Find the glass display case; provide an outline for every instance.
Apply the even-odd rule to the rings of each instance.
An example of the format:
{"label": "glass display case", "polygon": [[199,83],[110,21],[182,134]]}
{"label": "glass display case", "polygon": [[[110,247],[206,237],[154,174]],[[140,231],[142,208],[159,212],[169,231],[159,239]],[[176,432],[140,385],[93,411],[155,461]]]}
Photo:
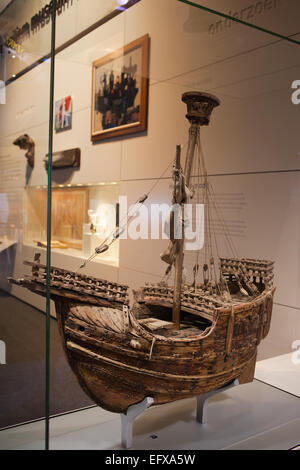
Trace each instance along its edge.
{"label": "glass display case", "polygon": [[[89,184],[65,185],[54,186],[52,193],[52,220],[51,247],[54,252],[56,251],[64,255],[87,259],[94,253],[95,248],[101,244],[118,225],[118,209],[119,187],[117,183],[98,183],[97,185]],[[47,222],[45,209],[47,205],[47,187],[26,187],[25,192],[24,225],[23,242],[25,246],[47,248]],[[118,241],[109,253],[104,254],[99,262],[118,266]]]}
{"label": "glass display case", "polygon": [[[0,350],[0,399],[1,403],[0,418],[0,429],[9,428],[19,424],[36,420],[35,436],[39,443],[34,448],[44,450],[45,444],[46,367],[45,358],[46,319],[36,302],[28,297],[25,302],[17,287],[9,284],[8,278],[22,273],[24,268],[22,264],[26,257],[26,250],[23,245],[24,188],[32,174],[34,163],[34,144],[42,147],[48,140],[50,72],[49,62],[41,64],[40,69],[32,71],[30,78],[24,76],[21,97],[16,88],[17,81],[8,86],[9,78],[14,79],[18,72],[14,67],[26,67],[27,57],[35,55],[36,49],[32,43],[27,43],[26,50],[21,47],[20,41],[10,36],[26,22],[15,12],[21,12],[27,16],[26,6],[24,1],[17,1],[9,6],[7,2],[1,2],[0,27],[1,31],[0,74],[0,114],[0,202]],[[43,41],[39,45],[39,53],[43,55],[49,52],[51,41],[51,30],[47,29],[43,36]],[[34,90],[40,89],[41,81],[45,91],[43,99]],[[41,309],[45,308],[44,300]]]}
{"label": "glass display case", "polygon": [[[142,391],[149,380],[133,381],[133,368],[154,369],[156,374],[178,374],[168,367],[184,349],[167,354],[158,337],[165,330],[171,339],[171,320],[152,308],[153,322],[143,326],[144,304],[169,300],[168,282],[176,287],[176,275],[159,258],[169,247],[163,228],[165,222],[159,211],[177,197],[172,176],[184,169],[194,132],[189,123],[202,113],[198,160],[188,188],[182,186],[182,192],[199,204],[197,192],[210,182],[213,196],[202,213],[203,237],[209,248],[200,248],[196,263],[194,250],[184,254],[181,284],[197,289],[197,278],[204,282],[207,304],[201,304],[201,328],[209,335],[218,321],[210,309],[218,307],[220,284],[211,282],[218,263],[211,259],[221,258],[220,280],[254,302],[254,323],[246,316],[237,319],[234,309],[247,301],[235,298],[220,340],[215,343],[215,360],[208,372],[222,375],[235,350],[240,348],[246,362],[246,348],[254,344],[258,350],[250,373],[240,374],[242,387],[231,381],[225,391],[210,401],[209,428],[202,425],[192,397],[148,409],[135,428],[133,449],[290,449],[299,444],[300,357],[299,235],[300,173],[298,126],[300,76],[298,19],[300,11],[299,0],[133,0],[77,1],[15,0],[0,8],[0,25],[5,33],[1,43],[0,112],[0,402],[5,404],[0,412],[0,448],[120,449],[124,443],[124,411],[120,405],[134,382],[142,410],[154,403]],[[209,357],[207,343],[201,348],[196,342],[180,372],[183,384],[195,358]],[[99,366],[107,350],[114,350],[113,332],[124,336],[129,326],[136,336],[118,344],[118,349]],[[255,292],[268,282],[275,302],[270,310],[270,296],[259,304]],[[199,104],[187,109],[181,98],[186,92],[203,93]],[[194,291],[188,290],[182,301],[187,321],[194,307]],[[102,376],[115,378],[111,386],[100,387]],[[222,244],[215,248],[213,234],[225,236]],[[182,169],[174,164],[176,152],[181,154]],[[122,414],[123,442],[116,409]],[[56,301],[65,288],[68,300]],[[132,321],[130,315],[137,302],[140,306]],[[121,212],[120,201],[126,196],[126,210]],[[120,370],[123,365],[132,367],[126,374]],[[146,329],[143,340],[137,335]],[[131,347],[129,356],[120,356]],[[50,9],[56,2],[56,13]],[[143,354],[147,356],[141,368]]]}

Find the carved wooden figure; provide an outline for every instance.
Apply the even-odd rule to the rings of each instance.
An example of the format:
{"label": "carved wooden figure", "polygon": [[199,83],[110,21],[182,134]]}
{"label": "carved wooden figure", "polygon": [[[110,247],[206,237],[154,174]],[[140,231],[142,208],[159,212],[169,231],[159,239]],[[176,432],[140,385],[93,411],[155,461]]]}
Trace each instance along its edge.
{"label": "carved wooden figure", "polygon": [[27,160],[30,167],[34,168],[35,147],[35,143],[32,138],[30,138],[28,134],[24,134],[16,139],[13,143],[13,144],[17,146],[21,149],[23,149],[27,150],[25,156]]}

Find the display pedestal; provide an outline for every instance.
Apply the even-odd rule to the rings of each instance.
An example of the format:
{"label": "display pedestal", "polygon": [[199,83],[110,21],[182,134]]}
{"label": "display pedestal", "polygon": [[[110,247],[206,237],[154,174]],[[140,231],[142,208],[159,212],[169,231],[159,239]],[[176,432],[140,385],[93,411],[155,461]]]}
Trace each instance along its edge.
{"label": "display pedestal", "polygon": [[121,420],[121,439],[122,447],[128,449],[132,447],[133,431],[133,426],[134,420],[153,404],[154,399],[150,397],[147,397],[141,402],[133,405],[129,407],[126,414],[120,414]]}
{"label": "display pedestal", "polygon": [[[154,399],[151,397],[147,397],[141,402],[133,405],[129,407],[126,414],[121,414],[121,442],[123,448],[128,449],[132,447],[133,433],[133,426],[134,420],[144,412],[148,408],[154,403]],[[196,418],[197,422],[203,424],[207,423],[208,400],[213,396],[217,394],[225,391],[231,388],[239,385],[238,379],[225,386],[202,395],[197,397],[197,409]]]}

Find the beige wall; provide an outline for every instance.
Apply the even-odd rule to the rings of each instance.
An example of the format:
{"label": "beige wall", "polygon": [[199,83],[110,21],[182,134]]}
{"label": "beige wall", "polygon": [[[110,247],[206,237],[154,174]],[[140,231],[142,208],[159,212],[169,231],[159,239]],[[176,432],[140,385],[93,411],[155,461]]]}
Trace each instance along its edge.
{"label": "beige wall", "polygon": [[[56,21],[56,47],[60,46],[104,17],[113,12],[118,4],[116,0],[68,0],[62,8],[57,10]],[[7,62],[7,78],[19,72],[41,58],[50,53],[51,47],[51,25],[50,16],[33,31],[30,31],[30,35],[17,42],[20,42],[23,49],[22,56],[22,60],[14,60],[9,56]],[[39,12],[50,3],[50,0],[15,0],[4,13],[0,18],[0,25],[1,35],[11,37],[16,27],[22,28],[24,24],[29,23],[31,26],[31,18]]]}
{"label": "beige wall", "polygon": [[[276,302],[270,335],[261,347],[260,358],[291,351],[291,341],[300,338],[299,252],[300,232],[300,166],[298,128],[300,108],[292,104],[290,98],[292,81],[300,77],[298,46],[258,31],[237,25],[218,34],[209,34],[209,26],[219,18],[173,0],[144,0],[56,56],[55,100],[71,94],[73,98],[73,129],[54,136],[54,151],[80,146],[82,153],[81,169],[70,178],[69,183],[84,183],[120,181],[120,193],[128,196],[131,203],[150,188],[154,179],[160,176],[174,156],[176,144],[184,144],[187,140],[188,124],[185,118],[185,107],[181,100],[181,93],[193,89],[212,92],[221,99],[222,105],[213,114],[211,125],[201,132],[208,170],[217,193],[225,201],[225,217],[240,227],[233,239],[240,255],[273,259],[276,263]],[[148,32],[151,39],[150,69],[149,122],[147,133],[93,145],[90,140],[91,74],[92,61],[141,36]],[[36,140],[36,164],[29,183],[34,186],[47,184],[47,175],[42,161],[48,150],[49,62],[45,62],[7,88],[7,104],[0,109],[0,171],[13,165],[14,171],[8,178],[1,178],[0,191],[8,193],[13,186],[21,208],[14,224],[22,229],[22,199],[25,176],[24,152],[12,145],[13,139],[26,131]],[[145,281],[160,279],[165,269],[158,256],[166,245],[165,241],[122,241],[120,245],[120,269],[93,262],[89,268],[89,273],[138,286]],[[287,17],[284,34],[295,33],[295,1],[288,4],[283,0],[281,4],[260,16],[259,21],[267,28],[278,27],[278,18]],[[13,267],[14,275],[22,275],[22,259],[32,259],[34,250],[19,243]],[[169,180],[165,179],[156,186],[151,202],[169,202]],[[54,253],[51,264],[70,269],[78,269],[78,259]],[[28,292],[13,286],[13,294],[43,309],[45,301]],[[243,202],[236,212],[231,209],[237,196]],[[222,3],[216,0],[214,8]]]}

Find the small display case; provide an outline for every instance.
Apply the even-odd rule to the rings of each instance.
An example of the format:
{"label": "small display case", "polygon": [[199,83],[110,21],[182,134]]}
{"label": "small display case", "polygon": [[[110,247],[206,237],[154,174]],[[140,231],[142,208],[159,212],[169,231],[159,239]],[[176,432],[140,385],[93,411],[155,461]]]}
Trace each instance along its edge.
{"label": "small display case", "polygon": [[[100,183],[95,184],[60,185],[53,187],[52,194],[51,244],[52,250],[71,256],[79,257],[85,259],[89,258],[97,246],[101,244],[116,228],[118,224],[118,211],[119,185],[115,183]],[[47,247],[47,187],[42,187],[26,187],[25,193],[24,229],[23,244],[31,246]],[[119,259],[119,244],[117,240],[108,252],[98,256],[95,260],[99,262],[118,265]]]}

